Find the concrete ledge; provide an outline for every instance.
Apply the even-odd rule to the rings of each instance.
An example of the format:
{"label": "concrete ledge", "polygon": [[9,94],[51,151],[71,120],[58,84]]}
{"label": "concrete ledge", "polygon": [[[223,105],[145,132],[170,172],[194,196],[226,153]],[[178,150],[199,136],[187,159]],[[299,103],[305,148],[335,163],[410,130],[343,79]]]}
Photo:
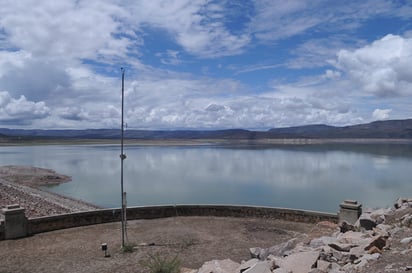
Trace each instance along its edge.
{"label": "concrete ledge", "polygon": [[[172,205],[168,206],[155,206],[133,207],[127,208],[127,220],[152,219],[180,216],[206,216],[229,217],[247,217],[270,218],[280,219],[297,222],[314,223],[321,221],[329,221],[337,223],[339,217],[335,214],[312,211],[287,209],[281,208],[245,206],[223,205]],[[118,208],[114,209],[108,209],[91,211],[45,217],[33,218],[28,220],[28,230],[29,234],[33,234],[61,229],[90,225],[113,222],[121,221],[121,210]]]}

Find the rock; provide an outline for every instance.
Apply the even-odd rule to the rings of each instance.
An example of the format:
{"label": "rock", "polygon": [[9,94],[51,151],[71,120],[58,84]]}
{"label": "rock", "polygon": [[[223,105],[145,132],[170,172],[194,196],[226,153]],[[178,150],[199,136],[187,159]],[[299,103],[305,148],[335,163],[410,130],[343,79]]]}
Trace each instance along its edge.
{"label": "rock", "polygon": [[378,224],[373,230],[373,231],[375,235],[388,236],[389,238],[390,234],[391,229],[392,231],[392,226],[384,224]]}
{"label": "rock", "polygon": [[288,256],[283,258],[280,262],[280,267],[293,272],[294,273],[306,273],[310,271],[315,264],[319,256],[320,252],[318,251],[309,251],[307,252],[302,252],[294,253]]}
{"label": "rock", "polygon": [[245,271],[243,272],[246,273],[271,273],[271,269],[270,264],[266,261],[260,261]]}
{"label": "rock", "polygon": [[252,259],[242,263],[241,264],[236,271],[237,272],[241,273],[250,268],[259,262],[259,259],[255,258]]}
{"label": "rock", "polygon": [[[268,256],[266,255],[265,254],[265,249],[263,249],[259,247],[254,247],[249,249],[251,256],[251,258],[256,258],[262,260],[266,258]],[[264,256],[266,257],[261,257]]]}
{"label": "rock", "polygon": [[364,267],[367,263],[371,261],[376,260],[382,255],[378,253],[373,253],[375,254],[366,254],[364,255],[359,259],[353,262],[357,265],[354,267],[359,268]]}
{"label": "rock", "polygon": [[339,234],[337,238],[339,242],[343,243],[352,244],[361,244],[362,241],[366,241],[368,242],[367,238],[368,236],[361,232],[357,232],[349,231],[348,232]]}
{"label": "rock", "polygon": [[281,257],[287,255],[289,251],[296,247],[298,240],[297,238],[293,238],[285,243],[279,244],[275,246],[270,247],[265,254],[268,254],[263,258],[265,259],[268,255],[272,255]]}
{"label": "rock", "polygon": [[366,253],[371,254],[377,253],[382,254],[382,250],[375,246],[372,246],[368,251],[368,252]]}
{"label": "rock", "polygon": [[355,226],[354,226],[350,224],[345,221],[344,221],[340,224],[339,229],[340,227],[340,232],[344,233],[348,231],[356,231],[356,230]]}
{"label": "rock", "polygon": [[236,269],[241,265],[229,259],[224,259],[226,260],[215,260],[209,261],[203,264],[201,268],[198,271],[198,273],[231,273],[236,272]]}
{"label": "rock", "polygon": [[274,270],[273,269],[272,273],[294,273],[290,271],[285,270],[287,269],[279,268],[278,268]]}
{"label": "rock", "polygon": [[343,252],[349,252],[352,247],[352,245],[350,244],[342,244],[336,243],[332,243],[328,245],[330,246],[330,247],[336,250]]}
{"label": "rock", "polygon": [[408,214],[409,215],[406,215],[401,218],[401,222],[402,226],[407,227],[412,227],[412,215]]}
{"label": "rock", "polygon": [[389,212],[390,214],[390,209],[384,209],[380,208],[382,209],[378,209],[371,212],[370,217],[378,224],[382,224],[385,220],[386,219],[385,214],[386,216]]}
{"label": "rock", "polygon": [[375,254],[366,254],[360,259],[368,261],[376,260],[382,255],[378,253],[373,253]]}
{"label": "rock", "polygon": [[320,270],[322,269],[314,268],[316,269],[312,269],[309,273],[326,273],[329,271]]}
{"label": "rock", "polygon": [[408,199],[400,197],[401,198],[398,198],[394,205],[395,208],[397,209],[401,209],[403,207],[404,203],[407,203],[408,201]]}
{"label": "rock", "polygon": [[377,224],[375,220],[371,218],[371,214],[367,213],[363,213],[359,218],[358,220],[359,224],[359,226],[367,230],[372,230],[375,226],[376,228]]}
{"label": "rock", "polygon": [[317,267],[316,265],[317,269],[318,269],[322,271],[327,272],[328,272],[330,268],[331,270],[331,263],[326,261],[320,260],[317,261]]}
{"label": "rock", "polygon": [[367,251],[370,249],[375,246],[376,247],[381,250],[385,247],[387,239],[387,237],[381,236],[377,236],[372,239],[372,241],[363,249]]}
{"label": "rock", "polygon": [[399,242],[403,244],[408,244],[412,242],[412,237],[407,237],[405,238],[404,238]]}
{"label": "rock", "polygon": [[331,244],[336,242],[338,240],[334,237],[327,236],[323,236],[321,237],[312,239],[309,244],[310,247],[315,248]]}
{"label": "rock", "polygon": [[188,268],[183,267],[180,269],[180,273],[197,273],[198,271],[199,270]]}
{"label": "rock", "polygon": [[358,259],[359,258],[363,255],[364,255],[365,251],[364,250],[364,246],[360,246],[352,248],[351,249],[349,253],[351,255],[351,259],[354,260]]}

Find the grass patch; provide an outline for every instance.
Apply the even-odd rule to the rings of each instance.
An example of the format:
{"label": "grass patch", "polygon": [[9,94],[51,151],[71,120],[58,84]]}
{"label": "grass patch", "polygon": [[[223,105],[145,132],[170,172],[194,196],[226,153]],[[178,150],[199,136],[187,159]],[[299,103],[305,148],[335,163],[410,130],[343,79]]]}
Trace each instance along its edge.
{"label": "grass patch", "polygon": [[149,270],[150,273],[179,273],[180,271],[181,266],[181,262],[177,255],[171,258],[172,257],[163,256],[158,253],[157,254],[151,255],[146,259],[141,261],[140,264],[144,267]]}
{"label": "grass patch", "polygon": [[126,243],[121,249],[122,252],[125,253],[132,253],[134,250],[134,248],[136,245],[132,243]]}

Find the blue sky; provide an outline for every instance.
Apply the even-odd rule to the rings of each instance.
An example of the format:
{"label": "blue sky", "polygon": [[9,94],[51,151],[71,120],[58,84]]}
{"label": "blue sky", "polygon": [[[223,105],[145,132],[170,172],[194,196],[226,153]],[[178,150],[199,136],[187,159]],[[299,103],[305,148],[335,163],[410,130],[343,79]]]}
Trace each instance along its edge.
{"label": "blue sky", "polygon": [[262,130],[270,128],[312,124],[324,124],[342,126],[379,120],[412,118],[412,3],[408,1],[371,0],[357,1],[252,0],[239,1],[177,0],[173,1],[67,0],[54,1],[14,0],[0,0],[0,121],[0,127],[49,129],[118,128],[120,124],[121,67],[126,67],[125,100],[125,118],[130,129],[211,129],[240,128]]}

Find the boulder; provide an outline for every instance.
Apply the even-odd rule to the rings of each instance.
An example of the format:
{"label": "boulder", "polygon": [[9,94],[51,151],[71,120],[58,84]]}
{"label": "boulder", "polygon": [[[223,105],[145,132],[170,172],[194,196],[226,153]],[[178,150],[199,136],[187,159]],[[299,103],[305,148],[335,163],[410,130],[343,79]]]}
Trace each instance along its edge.
{"label": "boulder", "polygon": [[273,269],[272,273],[294,273],[290,271],[285,270],[287,269],[282,268],[278,268],[274,270]]}
{"label": "boulder", "polygon": [[265,254],[268,254],[263,258],[265,259],[268,255],[272,255],[281,257],[286,255],[290,253],[287,253],[294,248],[295,248],[299,240],[296,238],[294,238],[290,240],[284,243],[283,243],[270,247]]}
{"label": "boulder", "polygon": [[372,246],[368,251],[367,253],[369,254],[373,254],[377,253],[382,254],[382,250],[375,246]]}
{"label": "boulder", "polygon": [[408,215],[404,215],[401,219],[401,222],[402,226],[407,227],[412,227],[412,215],[410,214],[406,214]]}
{"label": "boulder", "polygon": [[339,242],[343,243],[352,244],[358,244],[358,245],[366,241],[366,242],[370,241],[368,239],[369,236],[361,232],[357,232],[349,231],[345,233],[340,233],[337,238]]}
{"label": "boulder", "polygon": [[367,251],[369,250],[373,247],[377,247],[380,251],[381,250],[385,247],[387,239],[387,237],[385,236],[375,236],[371,241],[371,242],[363,249]]}
{"label": "boulder", "polygon": [[330,268],[331,270],[332,265],[331,263],[326,261],[320,260],[319,261],[318,259],[316,268],[324,272],[328,272],[329,270]]}
{"label": "boulder", "polygon": [[338,251],[345,252],[349,252],[350,250],[353,246],[350,244],[330,243],[332,244],[329,244],[330,247]]}
{"label": "boulder", "polygon": [[312,239],[309,244],[310,247],[315,248],[316,248],[327,245],[334,243],[338,242],[337,241],[336,237],[324,236],[321,237]]}
{"label": "boulder", "polygon": [[279,267],[283,268],[294,273],[307,273],[313,269],[316,265],[316,261],[318,260],[320,252],[318,251],[308,251],[306,252],[302,252],[294,253],[288,256],[283,258],[280,262],[280,263]]}
{"label": "boulder", "polygon": [[[409,199],[405,198],[399,197],[396,201],[394,205],[394,206],[396,209],[400,209],[404,207],[407,207],[409,205],[407,204]],[[404,205],[405,203],[405,206]]]}
{"label": "boulder", "polygon": [[271,273],[271,269],[270,265],[268,261],[260,261],[245,271],[243,272],[246,273]]}
{"label": "boulder", "polygon": [[314,268],[316,269],[312,269],[309,273],[326,273],[329,271],[320,270],[322,269]]}
{"label": "boulder", "polygon": [[403,244],[408,244],[412,242],[412,237],[407,237],[405,238],[404,238],[399,242]]}
{"label": "boulder", "polygon": [[344,233],[348,231],[356,231],[356,230],[355,226],[350,224],[345,221],[344,221],[340,224],[339,229],[340,227],[340,232]]}
{"label": "boulder", "polygon": [[255,258],[252,259],[245,262],[242,262],[241,264],[236,271],[237,272],[241,273],[252,267],[259,262],[259,259]]}
{"label": "boulder", "polygon": [[203,264],[201,268],[198,271],[198,273],[231,273],[236,272],[237,268],[241,265],[229,259],[224,259],[226,260],[215,260],[209,261]]}
{"label": "boulder", "polygon": [[266,259],[266,258],[268,255],[267,250],[259,247],[254,247],[249,249],[251,256],[251,258],[256,258],[262,260]]}
{"label": "boulder", "polygon": [[365,253],[364,246],[359,246],[351,248],[350,253],[349,251],[350,256],[351,254],[352,260],[356,260],[361,257]]}
{"label": "boulder", "polygon": [[386,214],[387,216],[391,211],[391,209],[384,209],[380,208],[382,209],[378,209],[371,212],[370,216],[377,224],[381,224],[385,222],[386,218]]}
{"label": "boulder", "polygon": [[377,224],[375,220],[371,218],[371,214],[369,213],[363,213],[359,218],[357,224],[355,225],[359,225],[362,229],[363,228],[367,230],[372,230],[375,226],[376,228]]}

